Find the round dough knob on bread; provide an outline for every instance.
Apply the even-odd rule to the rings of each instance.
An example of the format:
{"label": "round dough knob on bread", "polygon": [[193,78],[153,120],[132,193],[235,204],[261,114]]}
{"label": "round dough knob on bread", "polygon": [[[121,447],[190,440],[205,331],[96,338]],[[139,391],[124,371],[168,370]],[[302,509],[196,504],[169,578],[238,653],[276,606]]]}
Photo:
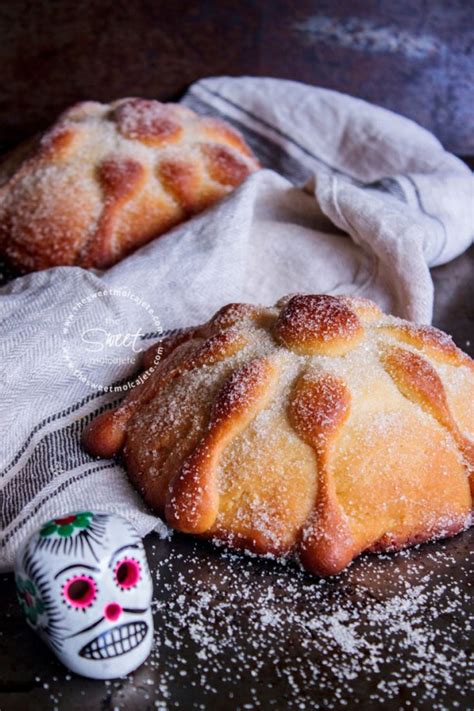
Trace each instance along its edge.
{"label": "round dough knob on bread", "polygon": [[374,303],[360,298],[320,295],[293,295],[268,308],[235,303],[223,308],[207,323],[164,341],[165,357],[142,385],[138,386],[114,412],[100,415],[84,432],[84,445],[91,455],[109,457],[122,451],[128,476],[147,501],[172,527],[257,553],[294,557],[312,573],[327,575],[341,572],[360,552],[394,550],[428,540],[456,534],[470,525],[474,476],[474,363],[444,333],[383,314]]}
{"label": "round dough knob on bread", "polygon": [[26,272],[62,265],[73,265],[89,268],[107,268],[150,240],[211,205],[230,192],[260,166],[240,134],[225,122],[206,116],[200,116],[184,106],[128,97],[109,104],[85,102],[69,108],[45,134],[22,145],[0,162],[0,251],[14,267]]}

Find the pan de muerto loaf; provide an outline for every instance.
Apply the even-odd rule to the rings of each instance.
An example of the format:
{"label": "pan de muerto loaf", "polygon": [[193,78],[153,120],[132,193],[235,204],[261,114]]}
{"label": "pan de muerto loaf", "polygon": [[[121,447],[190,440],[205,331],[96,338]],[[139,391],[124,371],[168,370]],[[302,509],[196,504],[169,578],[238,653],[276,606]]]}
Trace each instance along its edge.
{"label": "pan de muerto loaf", "polygon": [[24,144],[4,159],[0,166],[0,250],[14,266],[24,271],[33,271],[59,265],[107,268],[137,248],[226,195],[260,166],[241,136],[224,122],[197,114],[184,106],[134,98],[120,100],[110,104],[87,102],[71,107],[43,136]]}
{"label": "pan de muerto loaf", "polygon": [[[455,535],[470,524],[474,458],[474,363],[442,332],[383,314],[373,302],[358,298],[317,295],[298,295],[282,299],[273,309],[235,303],[223,308],[205,325],[165,340],[163,358],[147,380],[131,392],[119,409],[103,413],[90,424],[84,435],[85,448],[92,454],[109,458],[122,450],[128,476],[152,507],[174,528],[263,554],[287,555],[297,558],[307,570],[323,575],[341,572],[360,552],[394,550],[434,538]],[[145,368],[153,361],[156,346],[145,355]]]}

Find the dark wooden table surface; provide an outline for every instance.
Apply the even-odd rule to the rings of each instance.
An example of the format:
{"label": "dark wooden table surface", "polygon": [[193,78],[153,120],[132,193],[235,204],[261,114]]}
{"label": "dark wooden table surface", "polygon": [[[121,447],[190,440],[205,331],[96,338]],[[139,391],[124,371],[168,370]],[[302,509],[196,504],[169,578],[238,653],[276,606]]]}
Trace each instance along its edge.
{"label": "dark wooden table surface", "polygon": [[[465,533],[449,541],[428,545],[394,556],[364,557],[338,578],[325,582],[269,561],[240,557],[178,535],[166,540],[150,535],[146,544],[155,583],[156,646],[148,662],[131,677],[109,683],[90,681],[67,673],[20,619],[11,576],[1,576],[0,635],[0,710],[5,711],[99,709],[251,709],[255,708],[472,709],[467,677],[468,621],[473,611],[468,587],[473,534]],[[407,115],[434,132],[448,149],[467,159],[474,154],[474,117],[472,4],[461,0],[340,1],[300,2],[233,0],[218,2],[127,2],[123,0],[17,0],[0,4],[0,55],[3,79],[0,86],[0,147],[7,147],[51,122],[58,111],[74,101],[90,98],[106,101],[124,95],[142,95],[167,100],[178,98],[191,82],[203,76],[252,74],[284,77],[351,93]],[[436,291],[435,324],[452,333],[459,346],[474,353],[474,254],[473,250],[433,272]]]}

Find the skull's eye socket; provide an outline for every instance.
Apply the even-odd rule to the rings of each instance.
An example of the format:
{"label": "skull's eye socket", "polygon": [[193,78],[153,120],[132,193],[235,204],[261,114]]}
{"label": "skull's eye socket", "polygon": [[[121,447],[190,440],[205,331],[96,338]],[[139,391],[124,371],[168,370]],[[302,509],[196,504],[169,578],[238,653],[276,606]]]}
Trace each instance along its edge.
{"label": "skull's eye socket", "polygon": [[128,558],[120,561],[115,568],[115,578],[117,583],[121,588],[125,589],[133,587],[138,583],[141,577],[141,571],[139,563],[134,559]]}
{"label": "skull's eye socket", "polygon": [[82,576],[77,576],[67,581],[63,588],[63,593],[66,600],[71,606],[78,608],[85,608],[91,606],[97,595],[97,587],[95,581],[90,577],[80,575]]}

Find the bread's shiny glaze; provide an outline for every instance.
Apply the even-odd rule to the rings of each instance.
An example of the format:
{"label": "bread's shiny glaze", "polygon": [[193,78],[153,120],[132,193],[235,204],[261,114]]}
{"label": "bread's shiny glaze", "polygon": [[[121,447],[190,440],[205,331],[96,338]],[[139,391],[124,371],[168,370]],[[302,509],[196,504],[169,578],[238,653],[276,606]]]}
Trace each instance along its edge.
{"label": "bread's shiny glaze", "polygon": [[[146,382],[134,390],[116,411],[103,413],[84,432],[85,447],[96,456],[111,456],[123,449],[128,476],[150,504],[177,530],[198,534],[259,553],[296,556],[309,571],[320,574],[337,574],[360,552],[392,550],[438,537],[453,535],[470,524],[474,470],[474,364],[443,332],[384,315],[374,303],[360,298],[300,295],[284,298],[272,309],[234,303],[222,309],[206,324],[165,342],[165,357]],[[153,347],[144,361],[151,364],[155,351]]]}
{"label": "bread's shiny glaze", "polygon": [[86,101],[67,110],[52,128],[39,138],[21,146],[0,163],[0,249],[14,266],[24,271],[32,271],[60,265],[107,268],[141,245],[210,205],[230,192],[258,167],[258,163],[240,135],[228,125],[213,118],[200,116],[184,106],[134,98],[119,100],[109,105]]}

